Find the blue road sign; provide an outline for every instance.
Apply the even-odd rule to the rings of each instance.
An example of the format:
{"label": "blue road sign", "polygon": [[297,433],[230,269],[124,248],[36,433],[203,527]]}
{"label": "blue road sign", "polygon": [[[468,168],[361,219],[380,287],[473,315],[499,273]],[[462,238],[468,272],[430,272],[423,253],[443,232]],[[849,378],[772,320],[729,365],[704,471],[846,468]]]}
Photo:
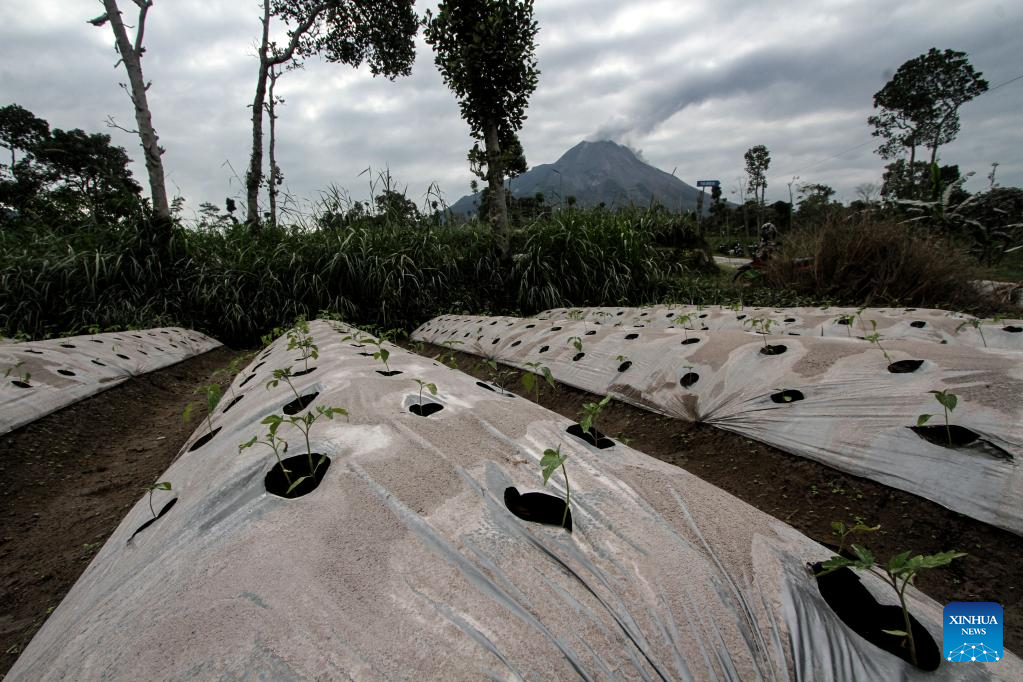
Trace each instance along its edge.
{"label": "blue road sign", "polygon": [[698,180],[696,185],[698,188],[709,187],[715,187],[720,185],[720,180]]}

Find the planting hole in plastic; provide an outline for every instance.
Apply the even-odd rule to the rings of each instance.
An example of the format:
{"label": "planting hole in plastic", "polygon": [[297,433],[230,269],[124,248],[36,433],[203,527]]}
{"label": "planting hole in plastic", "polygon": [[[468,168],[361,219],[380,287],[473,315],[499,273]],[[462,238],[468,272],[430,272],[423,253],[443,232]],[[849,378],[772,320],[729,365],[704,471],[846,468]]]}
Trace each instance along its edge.
{"label": "planting hole in plastic", "polygon": [[400,370],[394,370],[388,371],[380,370],[376,370],[377,373],[381,375],[386,377],[390,377],[398,375],[404,373]]}
{"label": "planting hole in plastic", "polygon": [[106,364],[97,359],[93,359],[91,362],[99,366],[106,366]]}
{"label": "planting hole in plastic", "polygon": [[282,409],[283,412],[288,415],[293,415],[297,414],[306,408],[319,394],[319,391],[303,395],[287,403]]}
{"label": "planting hole in plastic", "polygon": [[533,324],[530,324],[525,326],[526,329],[534,328],[537,325]]}
{"label": "planting hole in plastic", "polygon": [[585,356],[585,352],[579,352],[572,357],[573,361],[577,361],[581,359]]}
{"label": "planting hole in plastic", "polygon": [[[281,462],[275,463],[264,479],[264,487],[270,494],[287,499],[292,499],[306,495],[315,490],[323,479],[331,463],[330,458],[319,453],[312,453],[311,457],[315,472],[310,472],[310,457],[307,453],[286,458]],[[292,483],[304,477],[306,478],[288,493],[290,485],[287,478],[281,468],[282,463],[289,474]]]}
{"label": "planting hole in plastic", "polygon": [[294,372],[291,376],[297,377],[306,375],[318,369],[314,366],[309,368]]}
{"label": "planting hole in plastic", "polygon": [[492,345],[497,344],[500,340],[499,336],[498,338],[496,338],[492,341]]}
{"label": "planting hole in plastic", "polygon": [[151,518],[137,528],[127,542],[129,543],[133,540],[135,536],[139,534],[165,515],[176,503],[178,498],[173,498],[162,507],[156,517]]}
{"label": "planting hole in plastic", "polygon": [[369,352],[360,352],[356,354],[364,357],[373,357],[374,354]]}
{"label": "planting hole in plastic", "polygon": [[736,315],[736,319],[741,320],[745,318],[747,316],[744,314],[739,314],[741,315]]}
{"label": "planting hole in plastic", "polygon": [[767,345],[760,348],[760,352],[761,354],[770,356],[779,355],[787,351],[787,346],[780,344],[776,345]]}
{"label": "planting hole in plastic", "polygon": [[511,344],[510,347],[515,347],[521,344],[521,340],[517,340]]}
{"label": "planting hole in plastic", "polygon": [[671,312],[665,315],[665,317],[669,319],[673,317],[675,313]]}
{"label": "planting hole in plastic", "polygon": [[541,347],[538,352],[541,353],[543,353],[549,350],[549,346],[545,345]]}
{"label": "planting hole in plastic", "polygon": [[952,424],[947,427],[943,424],[910,427],[919,437],[931,443],[939,446],[956,448],[966,446],[978,440],[979,435],[968,428]]}
{"label": "planting hole in plastic", "polygon": [[579,424],[573,424],[566,429],[566,432],[587,443],[600,449],[606,449],[614,447],[614,441],[608,438],[596,429],[591,426],[590,431],[585,432]]}
{"label": "planting hole in plastic", "polygon": [[910,323],[910,327],[911,326],[915,328],[923,328],[927,325],[925,321],[915,321]]}
{"label": "planting hole in plastic", "polygon": [[850,323],[850,319],[846,317],[842,317],[837,320],[837,324],[842,325],[849,325]]}
{"label": "planting hole in plastic", "polygon": [[12,384],[17,387],[22,388],[30,388],[33,386],[25,381],[17,380],[12,380]]}
{"label": "planting hole in plastic", "polygon": [[244,380],[239,384],[239,388],[245,385],[250,381],[257,376],[253,373],[254,374],[251,374]]}
{"label": "planting hole in plastic", "polygon": [[129,360],[131,358],[130,357],[124,354],[119,353],[115,354],[120,358],[125,360]]}
{"label": "planting hole in plastic", "polygon": [[549,494],[539,492],[519,493],[516,487],[509,487],[505,489],[504,498],[506,508],[515,516],[526,521],[548,525],[562,527],[562,519],[565,519],[564,527],[570,534],[572,531],[572,516],[570,508],[566,518],[565,513],[565,500]]}
{"label": "planting hole in plastic", "polygon": [[253,368],[253,372],[257,370],[265,364],[265,362],[260,362],[254,367]]}
{"label": "planting hole in plastic", "polygon": [[804,399],[804,394],[798,390],[788,389],[773,394],[769,397],[774,403],[783,404],[799,401]]}
{"label": "planting hole in plastic", "polygon": [[435,402],[425,401],[410,405],[408,409],[412,414],[423,417],[428,417],[444,409],[443,405]]}
{"label": "planting hole in plastic", "polygon": [[195,441],[188,451],[193,452],[201,448],[209,442],[220,432],[222,427],[218,427],[207,433]]}
{"label": "planting hole in plastic", "polygon": [[617,371],[620,373],[627,371],[632,365],[632,361],[626,360],[620,364]]}
{"label": "planting hole in plastic", "polygon": [[695,384],[699,379],[699,374],[692,372],[688,372],[681,377],[679,383],[684,388],[688,388]]}
{"label": "planting hole in plastic", "polygon": [[560,326],[553,326],[550,331],[554,332],[562,330],[562,327]]}
{"label": "planting hole in plastic", "polygon": [[699,343],[700,339],[695,337],[685,338],[681,343],[681,345],[690,345],[695,343]]}
{"label": "planting hole in plastic", "polygon": [[101,344],[104,343],[102,340],[98,339],[90,339],[90,341]]}
{"label": "planting hole in plastic", "polygon": [[887,366],[887,370],[891,373],[901,374],[902,373],[910,373],[914,372],[922,366],[924,361],[920,360],[902,360],[891,363]]}
{"label": "planting hole in plastic", "polygon": [[790,317],[788,317],[784,319],[784,322],[789,323],[791,323],[796,322],[796,318]]}
{"label": "planting hole in plastic", "polygon": [[590,336],[588,335],[594,335],[596,334],[596,330],[591,330],[586,332],[585,333],[584,335]]}
{"label": "planting hole in plastic", "polygon": [[1023,328],[1013,325],[1010,325],[1003,327],[1003,331],[1011,333],[1018,333],[1023,332]]}
{"label": "planting hole in plastic", "polygon": [[237,395],[223,408],[222,412],[225,413],[241,400],[245,395]]}
{"label": "planting hole in plastic", "polygon": [[41,351],[33,349],[26,349],[25,351],[26,353],[37,354],[45,354]]}
{"label": "planting hole in plastic", "polygon": [[60,369],[56,371],[60,374],[64,376],[73,376],[77,375],[73,371],[65,369]]}
{"label": "planting hole in plastic", "polygon": [[633,340],[639,337],[639,333],[631,333],[624,336],[625,340]]}
{"label": "planting hole in plastic", "polygon": [[698,317],[702,319],[702,318],[706,318],[708,315],[705,313],[701,314]]}
{"label": "planting hole in plastic", "polygon": [[[887,634],[884,630],[902,631],[905,627],[902,609],[897,605],[883,605],[877,602],[872,593],[864,586],[855,572],[848,568],[842,568],[815,579],[821,595],[838,618],[863,639],[909,663],[910,653],[902,635]],[[941,653],[937,644],[928,631],[911,613],[910,618],[919,668],[925,671],[937,670],[941,662]],[[810,567],[814,574],[822,570],[822,563],[814,563]]]}

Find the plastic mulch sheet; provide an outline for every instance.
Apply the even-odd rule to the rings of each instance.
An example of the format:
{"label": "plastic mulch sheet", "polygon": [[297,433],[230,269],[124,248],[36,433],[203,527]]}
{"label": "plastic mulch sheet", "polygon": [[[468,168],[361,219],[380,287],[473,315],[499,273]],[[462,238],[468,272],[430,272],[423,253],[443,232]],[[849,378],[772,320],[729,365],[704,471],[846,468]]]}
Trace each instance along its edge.
{"label": "plastic mulch sheet", "polygon": [[[305,371],[306,365],[280,339],[235,381],[229,412],[217,411],[212,423],[217,435],[196,447],[209,428],[203,425],[161,479],[173,483],[172,491],[157,491],[156,509],[176,499],[170,510],[136,534],[153,517],[145,498],[139,501],[14,665],[11,680],[88,679],[565,679],[960,680],[1021,679],[1023,664],[1010,653],[997,663],[953,664],[941,661],[936,672],[922,672],[854,633],[829,607],[805,564],[827,558],[829,552],[785,524],[671,465],[619,444],[600,450],[564,432],[570,422],[534,404],[391,345],[388,368],[371,357],[374,346],[344,338],[347,332],[317,320],[309,325],[320,354],[309,373],[267,389],[274,367]],[[271,493],[264,486],[277,461],[269,446],[237,447],[267,429],[259,421],[315,394],[297,416],[320,407],[345,406],[351,418],[317,419],[310,432],[310,450],[331,460],[314,490],[289,500]],[[521,518],[546,519],[535,494],[548,493],[556,503],[567,491],[560,468],[544,487],[539,462],[546,447],[567,454],[572,532]],[[908,602],[921,627],[941,642],[941,609],[911,587]],[[305,438],[287,423],[278,429],[289,457],[306,455]],[[864,576],[865,602],[897,603],[877,580]],[[422,394],[414,378],[437,387]]]}
{"label": "plastic mulch sheet", "polygon": [[6,433],[48,414],[116,385],[133,376],[153,371],[206,352],[221,345],[218,341],[198,332],[179,328],[158,328],[152,329],[96,334],[0,345],[0,434]]}
{"label": "plastic mulch sheet", "polygon": [[[588,321],[444,316],[427,322],[413,334],[413,339],[449,346],[528,370],[527,362],[545,364],[559,382],[675,417],[713,424],[804,457],[920,495],[968,516],[1022,534],[1023,528],[1023,353],[911,340],[880,340],[880,345],[855,338],[762,334],[748,331],[616,326]],[[946,431],[944,412],[931,390],[955,393],[958,402]],[[915,428],[920,414],[933,415],[921,430]]]}

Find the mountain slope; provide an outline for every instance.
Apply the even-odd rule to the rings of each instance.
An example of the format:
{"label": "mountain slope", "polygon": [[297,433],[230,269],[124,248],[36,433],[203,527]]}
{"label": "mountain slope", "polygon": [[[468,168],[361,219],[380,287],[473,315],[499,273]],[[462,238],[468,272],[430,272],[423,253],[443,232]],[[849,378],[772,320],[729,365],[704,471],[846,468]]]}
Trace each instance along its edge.
{"label": "mountain slope", "polygon": [[[566,152],[554,164],[539,164],[509,183],[514,197],[529,197],[541,192],[549,204],[558,204],[561,196],[575,196],[578,206],[591,207],[603,202],[609,209],[626,205],[649,206],[652,198],[669,209],[695,211],[699,190],[664,172],[642,161],[628,148],[609,141],[587,142],[583,141]],[[454,213],[468,214],[476,211],[481,195],[462,196],[451,208]],[[704,211],[708,211],[711,193],[707,192],[704,201]]]}

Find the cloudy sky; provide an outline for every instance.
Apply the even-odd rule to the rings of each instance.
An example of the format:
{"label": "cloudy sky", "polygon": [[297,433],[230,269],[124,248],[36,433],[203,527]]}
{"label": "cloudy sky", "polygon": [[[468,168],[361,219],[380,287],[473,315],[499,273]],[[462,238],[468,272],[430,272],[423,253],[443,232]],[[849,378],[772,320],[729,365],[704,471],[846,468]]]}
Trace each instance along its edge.
{"label": "cloudy sky", "polygon": [[[772,154],[767,199],[788,199],[787,183],[820,182],[834,186],[843,200],[854,199],[857,184],[880,181],[882,165],[865,119],[871,114],[872,96],[901,64],[933,47],[963,50],[993,87],[1023,74],[1023,4],[1017,0],[717,0],[713,2],[574,0],[539,0],[536,9],[540,79],[521,136],[529,164],[550,163],[582,139],[613,139],[641,150],[646,161],[694,185],[697,179],[720,179],[728,193],[743,171],[743,152],[754,144],[766,144]],[[286,100],[279,123],[278,156],[291,194],[309,201],[330,185],[346,188],[358,199],[369,194],[367,167],[375,174],[386,168],[419,204],[429,184],[437,183],[450,203],[466,193],[471,178],[464,155],[472,143],[453,96],[437,74],[428,46],[419,38],[413,76],[392,82],[349,67],[310,61],[304,70],[287,74],[277,87]],[[153,82],[149,99],[162,144],[169,191],[187,197],[187,216],[204,200],[223,204],[225,196],[240,196],[250,137],[249,111],[256,74],[255,43],[259,33],[259,3],[240,0],[156,0],[146,27],[145,77]],[[130,101],[117,84],[127,80],[116,61],[110,27],[94,28],[85,21],[103,12],[99,0],[1,0],[0,5],[0,106],[15,101],[57,127],[109,132],[135,159],[142,159],[136,138],[105,126],[108,115],[126,127],[134,127]],[[983,189],[991,163],[997,161],[999,184],[1023,186],[1023,78],[989,92],[961,109],[962,133],[940,152],[943,161],[977,173],[967,188]],[[144,167],[136,162],[135,175],[144,182]],[[120,0],[128,18],[133,2]],[[436,3],[416,2],[419,13]]]}

